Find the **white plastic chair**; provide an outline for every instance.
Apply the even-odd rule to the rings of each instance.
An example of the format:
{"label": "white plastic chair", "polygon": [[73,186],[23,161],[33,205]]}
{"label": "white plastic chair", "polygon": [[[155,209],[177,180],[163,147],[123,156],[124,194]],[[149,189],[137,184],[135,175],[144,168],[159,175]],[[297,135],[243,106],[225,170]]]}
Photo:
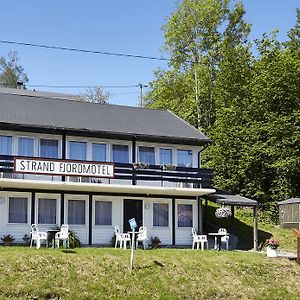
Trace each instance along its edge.
{"label": "white plastic chair", "polygon": [[[229,244],[229,236],[227,235],[223,236],[222,236],[220,240],[222,245],[222,243],[225,243],[226,249],[227,250],[228,250]],[[222,233],[227,234],[227,232],[226,228],[219,228],[218,233]],[[218,248],[217,243],[217,237],[215,237],[215,249],[217,249]]]}
{"label": "white plastic chair", "polygon": [[63,241],[63,247],[65,248],[69,248],[69,226],[67,224],[63,224],[60,229],[60,231],[55,234],[55,244],[56,248],[59,248],[60,245],[60,241]]}
{"label": "white plastic chair", "polygon": [[116,249],[119,242],[119,247],[122,248],[122,246],[125,250],[126,248],[127,243],[131,244],[130,234],[126,233],[121,233],[118,225],[114,227],[115,235],[115,249]]}
{"label": "white plastic chair", "polygon": [[142,225],[139,229],[138,234],[137,232],[136,244],[136,248],[138,247],[138,243],[141,242],[142,242],[144,250],[147,248],[148,248],[148,243],[147,232],[147,228],[143,226]]}
{"label": "white plastic chair", "polygon": [[32,224],[31,227],[31,238],[30,247],[32,247],[34,240],[36,243],[36,248],[39,249],[42,241],[45,241],[46,246],[48,247],[48,239],[47,232],[39,232],[37,224]]}
{"label": "white plastic chair", "polygon": [[195,244],[197,244],[197,250],[199,249],[199,245],[201,245],[201,250],[204,250],[205,243],[206,245],[207,250],[209,249],[208,246],[208,240],[207,235],[197,235],[195,228],[192,228],[192,232],[193,240],[192,249],[196,248],[195,247]]}

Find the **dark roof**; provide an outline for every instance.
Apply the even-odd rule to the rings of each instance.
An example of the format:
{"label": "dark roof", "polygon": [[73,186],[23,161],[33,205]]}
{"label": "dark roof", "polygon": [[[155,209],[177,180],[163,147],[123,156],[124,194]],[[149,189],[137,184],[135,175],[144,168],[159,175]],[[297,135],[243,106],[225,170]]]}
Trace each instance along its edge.
{"label": "dark roof", "polygon": [[51,94],[47,96],[39,93],[21,90],[14,90],[15,93],[1,89],[0,92],[0,123],[2,126],[14,124],[20,128],[24,127],[33,128],[42,128],[58,130],[71,131],[75,133],[83,132],[87,134],[93,133],[99,135],[123,138],[125,139],[135,136],[137,140],[168,142],[180,144],[187,144],[200,145],[211,141],[207,137],[192,126],[169,111],[167,110],[157,110],[126,106],[88,103],[74,100],[66,99],[61,95],[58,99]]}
{"label": "dark roof", "polygon": [[259,203],[255,200],[250,199],[243,196],[232,194],[224,191],[218,190],[215,193],[203,196],[203,198],[207,199],[207,200],[221,204],[227,205],[246,206],[257,206]]}
{"label": "dark roof", "polygon": [[291,204],[300,203],[300,198],[291,198],[286,200],[278,202],[277,201],[278,205],[288,204]]}

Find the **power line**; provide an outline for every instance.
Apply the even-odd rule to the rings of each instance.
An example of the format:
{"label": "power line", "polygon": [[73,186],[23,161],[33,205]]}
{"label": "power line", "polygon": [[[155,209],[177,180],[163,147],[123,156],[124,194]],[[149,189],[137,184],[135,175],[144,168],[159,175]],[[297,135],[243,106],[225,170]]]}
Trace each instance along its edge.
{"label": "power line", "polygon": [[100,85],[52,85],[34,84],[26,84],[27,87],[40,88],[94,88],[98,87],[103,88],[129,88],[138,87],[138,85],[106,85],[108,86]]}
{"label": "power line", "polygon": [[166,58],[160,57],[155,57],[138,55],[121,53],[107,52],[95,50],[88,50],[84,49],[72,48],[59,46],[55,46],[36,44],[28,43],[4,40],[0,40],[0,43],[6,44],[10,44],[26,46],[41,48],[50,49],[79,52],[105,55],[116,56],[127,57],[134,58],[147,59],[151,60],[170,61]]}

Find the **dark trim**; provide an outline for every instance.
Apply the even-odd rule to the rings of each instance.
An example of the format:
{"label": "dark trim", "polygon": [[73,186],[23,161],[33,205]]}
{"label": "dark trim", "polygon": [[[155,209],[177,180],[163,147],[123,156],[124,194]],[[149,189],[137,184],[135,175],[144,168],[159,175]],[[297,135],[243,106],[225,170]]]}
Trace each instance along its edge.
{"label": "dark trim", "polygon": [[64,201],[65,199],[64,194],[65,196],[64,192],[61,192],[61,204],[60,213],[61,211],[60,218],[60,225],[64,224],[64,220],[65,206],[65,201]]}
{"label": "dark trim", "polygon": [[129,133],[102,131],[93,131],[85,129],[76,129],[46,126],[42,127],[39,125],[12,124],[9,123],[0,123],[0,129],[7,130],[36,133],[60,134],[64,134],[75,136],[80,136],[100,138],[104,138],[130,141],[135,136],[136,141],[149,142],[168,144],[179,144],[181,145],[186,144],[196,146],[207,145],[205,144],[211,143],[211,140],[207,138],[202,139],[190,138],[179,137],[159,136],[144,135],[144,134]]}
{"label": "dark trim", "polygon": [[[132,163],[135,163],[136,161],[136,141],[135,136],[132,140]],[[136,176],[134,168],[133,167],[132,178],[132,185],[136,185]]]}
{"label": "dark trim", "polygon": [[176,221],[175,216],[176,216],[175,212],[176,202],[175,204],[176,200],[173,196],[172,201],[172,245],[175,245],[176,243],[176,227],[175,229],[176,224],[175,219]]}
{"label": "dark trim", "polygon": [[35,193],[36,195],[35,191],[33,191],[31,197],[31,224],[34,224],[35,222]]}
{"label": "dark trim", "polygon": [[[92,195],[98,195],[115,196],[136,197],[141,197],[158,198],[171,199],[172,197],[176,197],[176,199],[180,199],[195,200],[195,196],[184,196],[178,195],[174,196],[170,195],[156,195],[148,194],[126,193],[119,193],[99,192],[93,192]],[[59,190],[37,189],[15,188],[0,188],[1,191],[22,192],[37,192],[44,193],[57,194],[61,193],[62,195],[67,194],[82,195],[86,195],[91,194],[91,192],[79,191],[71,191]]]}
{"label": "dark trim", "polygon": [[202,205],[200,197],[197,197],[198,218],[198,222],[197,226],[198,230],[200,233],[201,235],[203,232],[203,230],[201,222],[202,222],[202,207],[201,207]]}
{"label": "dark trim", "polygon": [[236,233],[235,222],[235,207],[233,204],[231,207],[231,214],[230,221],[231,233],[234,234]]}
{"label": "dark trim", "polygon": [[93,195],[91,194],[89,194],[89,218],[88,222],[89,224],[88,237],[88,241],[89,245],[92,245],[92,235],[93,237],[92,225],[93,207],[92,202],[93,204]]}
{"label": "dark trim", "polygon": [[[62,134],[62,159],[66,159],[66,134],[64,131]],[[62,181],[64,182],[66,181],[66,177],[64,176],[62,176]]]}

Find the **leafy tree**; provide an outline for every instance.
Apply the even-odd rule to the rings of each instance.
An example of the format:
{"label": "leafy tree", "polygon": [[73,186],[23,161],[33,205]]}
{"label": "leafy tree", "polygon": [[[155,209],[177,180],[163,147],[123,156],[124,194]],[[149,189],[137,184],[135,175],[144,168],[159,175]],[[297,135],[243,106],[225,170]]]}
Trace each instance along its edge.
{"label": "leafy tree", "polygon": [[110,93],[108,92],[102,91],[104,90],[100,87],[93,87],[95,88],[90,88],[86,90],[81,94],[79,95],[79,99],[82,101],[86,102],[99,103],[108,103],[110,97]]}
{"label": "leafy tree", "polygon": [[10,51],[8,54],[8,58],[2,57],[0,57],[0,85],[6,87],[17,88],[17,82],[19,81],[25,84],[28,82],[28,78],[25,72],[24,73],[24,69],[19,63],[19,59],[18,55],[16,51]]}

